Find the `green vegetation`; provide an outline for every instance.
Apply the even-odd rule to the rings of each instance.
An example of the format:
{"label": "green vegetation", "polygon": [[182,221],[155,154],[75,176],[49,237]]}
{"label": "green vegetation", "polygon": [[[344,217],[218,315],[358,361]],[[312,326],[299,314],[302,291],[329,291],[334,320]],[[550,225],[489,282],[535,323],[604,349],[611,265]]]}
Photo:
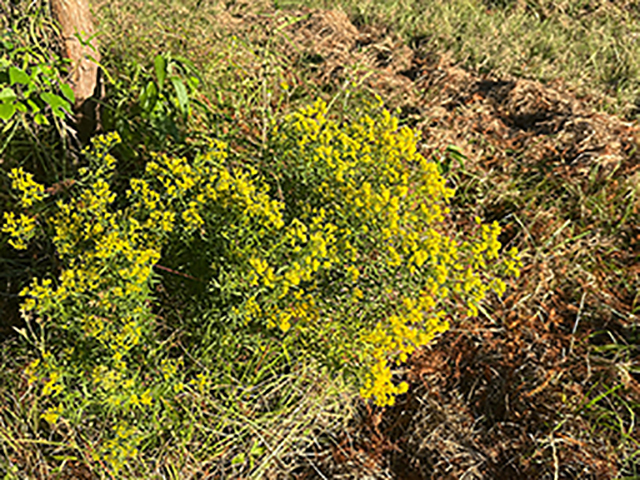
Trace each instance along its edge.
{"label": "green vegetation", "polygon": [[[562,78],[579,97],[586,96],[589,102],[601,108],[635,119],[638,114],[638,99],[640,95],[640,11],[636,2],[629,1],[613,2],[597,0],[522,0],[466,0],[440,1],[418,0],[390,0],[376,1],[326,0],[320,3],[323,8],[341,7],[361,23],[380,22],[390,26],[408,42],[412,42],[427,55],[448,53],[464,65],[482,72],[536,79],[545,82]],[[318,2],[284,1],[277,4],[296,6],[302,4],[317,6]]]}
{"label": "green vegetation", "polygon": [[[436,1],[354,2],[343,0],[323,4],[349,14],[304,9],[304,2],[95,2],[106,92],[101,102],[101,132],[84,148],[72,134],[66,62],[58,56],[47,12],[36,2],[11,4],[1,21],[0,96],[0,291],[0,335],[10,332],[0,347],[0,477],[8,478],[329,478],[335,474],[428,478],[474,472],[475,478],[637,478],[640,459],[639,409],[637,226],[640,222],[637,126],[586,109],[595,107],[633,120],[639,97],[636,11],[633,3]],[[471,71],[459,85],[440,85],[434,72],[451,68],[447,56]],[[565,82],[562,100],[516,78]],[[399,60],[404,43],[413,49],[410,65]],[[441,137],[452,128],[458,147]],[[442,427],[453,434],[443,440],[436,432]]]}

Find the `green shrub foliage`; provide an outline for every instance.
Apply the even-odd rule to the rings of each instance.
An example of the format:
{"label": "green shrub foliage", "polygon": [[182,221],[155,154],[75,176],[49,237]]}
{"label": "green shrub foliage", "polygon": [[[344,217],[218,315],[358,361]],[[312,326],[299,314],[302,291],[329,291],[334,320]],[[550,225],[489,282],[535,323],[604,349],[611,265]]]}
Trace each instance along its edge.
{"label": "green shrub foliage", "polygon": [[448,328],[452,318],[474,314],[490,290],[502,295],[507,274],[519,274],[517,251],[500,256],[499,225],[477,225],[476,231],[464,240],[451,228],[447,203],[453,193],[438,172],[436,164],[417,153],[417,132],[403,126],[387,111],[377,107],[342,125],[329,117],[326,104],[320,101],[291,115],[273,129],[264,168],[228,159],[228,146],[212,139],[208,149],[191,160],[155,154],[141,178],[131,178],[125,195],[117,196],[112,185],[117,161],[108,151],[120,140],[116,133],[98,137],[85,153],[89,165],[81,170],[65,197],[53,197],[27,173],[17,168],[10,174],[22,211],[5,213],[2,230],[16,249],[24,248],[33,237],[41,234],[53,241],[61,267],[56,277],[36,279],[24,290],[22,311],[30,328],[24,334],[34,346],[34,358],[25,371],[30,387],[39,389],[44,399],[42,418],[53,427],[65,421],[80,429],[95,423],[104,426],[91,451],[116,471],[133,458],[180,398],[208,391],[211,380],[206,374],[188,375],[183,361],[160,348],[154,302],[154,268],[174,243],[198,240],[204,258],[212,259],[209,292],[221,313],[210,321],[240,332],[265,332],[280,339],[290,358],[302,362],[311,356],[358,382],[362,396],[382,406],[393,404],[395,397],[408,389],[391,371],[412,353]]}

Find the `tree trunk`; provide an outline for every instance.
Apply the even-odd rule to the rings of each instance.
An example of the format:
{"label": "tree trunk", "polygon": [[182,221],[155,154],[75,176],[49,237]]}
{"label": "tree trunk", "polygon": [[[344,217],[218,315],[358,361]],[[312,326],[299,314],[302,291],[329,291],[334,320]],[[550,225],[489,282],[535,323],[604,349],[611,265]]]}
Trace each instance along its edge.
{"label": "tree trunk", "polygon": [[[100,59],[97,40],[94,36],[94,30],[89,5],[89,0],[51,0],[51,8],[53,16],[60,26],[65,56],[72,61],[72,69],[70,83],[75,95],[76,126],[81,143],[84,144],[95,130],[99,122],[97,103],[102,94],[97,63]],[[83,41],[78,40],[78,35]],[[90,42],[86,41],[91,38]]]}

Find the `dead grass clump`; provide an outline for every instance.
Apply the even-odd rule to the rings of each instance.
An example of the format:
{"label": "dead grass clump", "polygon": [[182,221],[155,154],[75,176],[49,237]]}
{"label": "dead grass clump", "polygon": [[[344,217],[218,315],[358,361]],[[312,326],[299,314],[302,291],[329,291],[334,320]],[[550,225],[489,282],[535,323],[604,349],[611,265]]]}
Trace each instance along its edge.
{"label": "dead grass clump", "polygon": [[[560,81],[549,87],[533,81],[513,78],[501,79],[488,75],[478,76],[459,68],[443,57],[435,66],[414,58],[414,66],[408,72],[416,81],[417,88],[422,91],[420,108],[426,118],[421,125],[428,148],[440,149],[453,142],[468,152],[471,159],[491,156],[494,163],[503,163],[517,150],[519,155],[531,164],[552,158],[564,163],[578,162],[583,165],[620,163],[637,144],[638,127],[615,116],[589,109],[564,88]],[[483,147],[487,142],[494,147],[489,153]],[[443,110],[451,112],[448,116]]]}
{"label": "dead grass clump", "polygon": [[361,31],[354,26],[344,12],[333,10],[328,11],[309,11],[306,19],[292,25],[284,31],[291,34],[290,39],[294,45],[301,46],[302,57],[298,57],[297,63],[311,58],[318,66],[316,80],[323,83],[339,80],[345,81],[345,73],[354,73],[362,79],[388,94],[411,96],[411,83],[396,74],[409,67],[412,55],[411,49],[403,45],[398,37],[388,33],[384,29],[371,26]]}

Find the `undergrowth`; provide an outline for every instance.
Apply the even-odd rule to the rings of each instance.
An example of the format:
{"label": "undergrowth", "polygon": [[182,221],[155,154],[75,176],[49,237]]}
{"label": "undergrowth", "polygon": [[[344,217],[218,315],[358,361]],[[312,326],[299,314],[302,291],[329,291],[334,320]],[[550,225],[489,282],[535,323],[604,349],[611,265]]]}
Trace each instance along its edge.
{"label": "undergrowth", "polygon": [[[358,22],[365,24],[380,24],[388,26],[420,50],[426,58],[449,54],[458,62],[482,73],[490,72],[498,76],[511,75],[539,80],[545,82],[561,79],[586,101],[604,110],[618,113],[630,119],[637,118],[640,94],[639,71],[640,48],[638,44],[640,13],[635,2],[612,2],[592,0],[578,2],[545,0],[525,1],[457,0],[452,1],[402,0],[368,1],[328,0],[321,2],[322,7],[344,9]],[[280,8],[318,5],[304,0],[285,0],[277,2]]]}
{"label": "undergrowth", "polygon": [[519,259],[515,250],[496,267],[500,249],[498,224],[480,226],[472,239],[462,242],[443,228],[452,191],[446,188],[435,164],[416,153],[416,132],[400,127],[387,111],[341,126],[327,118],[327,106],[321,102],[288,117],[270,135],[276,161],[269,160],[264,175],[274,175],[278,189],[270,188],[251,166],[228,167],[226,145],[213,139],[207,151],[190,160],[153,154],[142,178],[131,178],[123,200],[111,189],[117,161],[108,151],[121,140],[117,133],[96,137],[86,154],[88,165],[79,169],[65,199],[46,204],[46,189],[20,168],[9,171],[21,213],[5,212],[2,230],[14,248],[23,249],[37,235],[52,241],[61,270],[57,274],[34,280],[19,294],[25,298],[20,310],[27,327],[20,331],[37,355],[25,369],[28,389],[39,391],[41,416],[53,430],[63,425],[82,438],[90,435],[82,425],[101,425],[102,434],[91,441],[92,459],[117,476],[133,458],[144,457],[161,437],[185,430],[175,404],[194,401],[192,390],[207,395],[219,366],[194,374],[194,362],[161,349],[153,312],[154,265],[159,263],[167,244],[199,238],[201,255],[212,261],[208,297],[216,306],[206,320],[232,332],[272,332],[295,364],[318,356],[334,375],[351,371],[350,381],[361,385],[361,395],[381,406],[394,404],[395,396],[406,392],[407,384],[394,382],[391,367],[448,328],[449,318],[478,315],[478,305],[491,290],[503,294],[507,284],[492,271],[519,274]]}

